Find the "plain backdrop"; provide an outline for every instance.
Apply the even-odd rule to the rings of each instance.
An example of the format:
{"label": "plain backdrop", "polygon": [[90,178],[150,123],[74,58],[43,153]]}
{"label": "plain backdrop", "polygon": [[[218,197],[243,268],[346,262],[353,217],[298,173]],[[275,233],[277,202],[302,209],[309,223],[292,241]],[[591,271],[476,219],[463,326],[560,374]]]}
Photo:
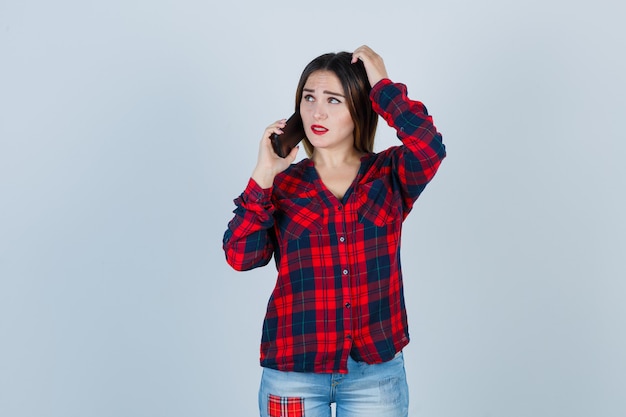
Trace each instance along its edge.
{"label": "plain backdrop", "polygon": [[[623,417],[626,413],[626,275],[625,120],[626,114],[626,35],[623,2],[566,0],[318,1],[215,2],[195,0],[0,0],[0,414],[4,417],[257,416],[258,363],[261,322],[277,274],[273,265],[241,274],[229,269],[221,247],[224,230],[254,165],[263,128],[291,112],[298,78],[305,65],[317,55],[369,45],[384,57],[391,79],[407,84],[410,97],[425,102],[445,140],[449,156],[405,223],[402,251],[411,342],[404,352],[410,387],[410,415],[420,417]],[[382,122],[377,137],[377,150],[396,143],[393,131]]]}

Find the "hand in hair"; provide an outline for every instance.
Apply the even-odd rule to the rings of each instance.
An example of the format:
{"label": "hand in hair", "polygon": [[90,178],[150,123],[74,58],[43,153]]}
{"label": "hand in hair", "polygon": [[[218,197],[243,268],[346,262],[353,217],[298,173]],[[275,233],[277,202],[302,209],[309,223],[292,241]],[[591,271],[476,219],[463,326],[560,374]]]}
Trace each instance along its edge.
{"label": "hand in hair", "polygon": [[382,79],[388,78],[388,76],[384,62],[382,58],[368,46],[364,45],[358,48],[353,52],[352,63],[356,63],[359,59],[363,62],[370,84],[372,87]]}

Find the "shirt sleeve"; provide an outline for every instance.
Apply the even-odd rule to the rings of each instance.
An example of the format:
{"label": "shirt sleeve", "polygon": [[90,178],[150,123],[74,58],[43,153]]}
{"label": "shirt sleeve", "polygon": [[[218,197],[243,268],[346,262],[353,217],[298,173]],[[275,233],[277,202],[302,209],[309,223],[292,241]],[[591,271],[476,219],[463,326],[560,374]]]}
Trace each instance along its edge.
{"label": "shirt sleeve", "polygon": [[243,271],[266,265],[270,260],[274,251],[274,238],[273,234],[274,216],[274,207],[271,201],[271,189],[263,189],[251,178],[246,188],[242,194],[234,200],[236,207],[234,211],[235,216],[229,223],[223,239],[223,248],[225,252],[227,262],[236,270]]}
{"label": "shirt sleeve", "polygon": [[398,83],[394,83],[388,79],[383,79],[372,88],[370,96],[374,110],[386,121],[388,125],[396,130],[398,138],[402,141],[402,146],[392,147],[383,152],[391,161],[393,173],[401,190],[406,212],[410,211],[415,201],[436,173],[442,161],[446,155],[446,150],[442,140],[442,135],[437,131],[432,119],[423,103],[408,98],[406,85]]}

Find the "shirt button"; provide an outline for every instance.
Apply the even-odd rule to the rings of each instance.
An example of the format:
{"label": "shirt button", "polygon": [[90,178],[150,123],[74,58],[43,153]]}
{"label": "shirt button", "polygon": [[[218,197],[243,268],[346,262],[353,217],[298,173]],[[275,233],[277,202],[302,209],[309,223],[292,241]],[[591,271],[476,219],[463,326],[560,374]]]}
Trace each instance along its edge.
{"label": "shirt button", "polygon": [[349,270],[345,269],[342,271],[343,275],[348,275],[348,271]]}
{"label": "shirt button", "polygon": [[348,302],[346,302],[345,305],[345,307],[349,309],[351,306],[352,305]]}
{"label": "shirt button", "polygon": [[340,242],[344,242],[345,241],[345,237],[343,236],[342,235],[339,239]]}
{"label": "shirt button", "polygon": [[337,210],[341,211],[343,207],[344,206],[339,205],[337,208]]}

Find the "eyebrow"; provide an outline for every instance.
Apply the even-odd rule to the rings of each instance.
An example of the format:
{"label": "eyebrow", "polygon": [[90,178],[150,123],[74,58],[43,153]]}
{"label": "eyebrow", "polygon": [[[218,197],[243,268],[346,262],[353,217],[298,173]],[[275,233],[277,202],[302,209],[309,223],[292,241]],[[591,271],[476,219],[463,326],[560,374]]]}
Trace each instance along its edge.
{"label": "eyebrow", "polygon": [[[346,97],[342,94],[334,92],[328,90],[324,90],[323,92],[324,94],[340,96],[345,98]],[[303,88],[303,91],[308,92],[314,93],[315,91],[311,89]]]}

